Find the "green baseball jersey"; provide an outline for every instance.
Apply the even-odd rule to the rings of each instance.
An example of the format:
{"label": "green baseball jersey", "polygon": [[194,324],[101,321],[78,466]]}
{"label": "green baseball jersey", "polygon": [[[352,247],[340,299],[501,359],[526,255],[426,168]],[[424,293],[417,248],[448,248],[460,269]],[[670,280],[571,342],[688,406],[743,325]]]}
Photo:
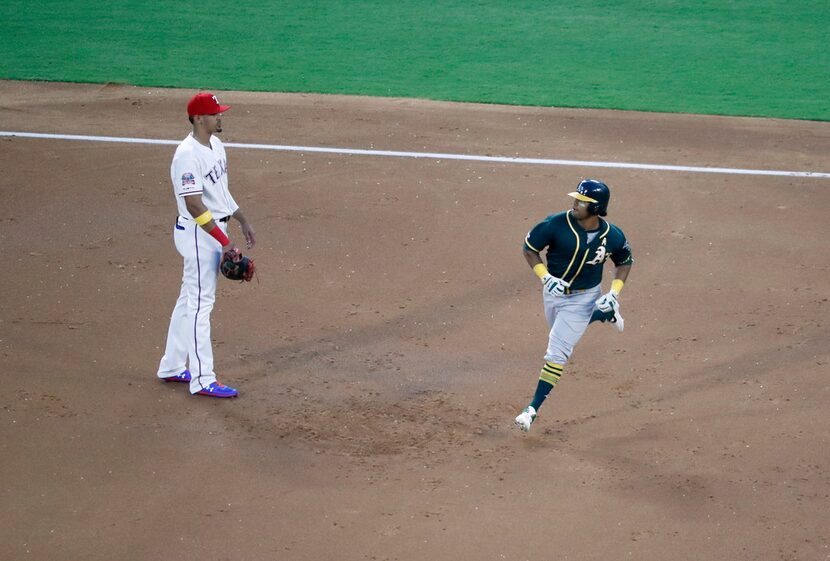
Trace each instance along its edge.
{"label": "green baseball jersey", "polygon": [[598,229],[591,231],[584,230],[576,219],[568,211],[549,216],[530,230],[525,239],[524,248],[539,253],[547,247],[546,257],[548,273],[570,283],[572,289],[587,289],[599,285],[602,279],[603,265],[609,256],[616,266],[633,263],[631,249],[621,229],[614,225],[600,218]]}

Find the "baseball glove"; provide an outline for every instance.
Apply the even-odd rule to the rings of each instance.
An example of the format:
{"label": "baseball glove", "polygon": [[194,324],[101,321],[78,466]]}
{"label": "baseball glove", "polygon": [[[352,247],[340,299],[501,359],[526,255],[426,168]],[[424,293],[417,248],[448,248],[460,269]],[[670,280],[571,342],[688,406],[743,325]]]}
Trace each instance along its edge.
{"label": "baseball glove", "polygon": [[237,280],[250,283],[256,271],[255,261],[248,257],[242,255],[241,251],[237,248],[232,248],[224,253],[220,265],[220,270],[223,276],[231,280]]}

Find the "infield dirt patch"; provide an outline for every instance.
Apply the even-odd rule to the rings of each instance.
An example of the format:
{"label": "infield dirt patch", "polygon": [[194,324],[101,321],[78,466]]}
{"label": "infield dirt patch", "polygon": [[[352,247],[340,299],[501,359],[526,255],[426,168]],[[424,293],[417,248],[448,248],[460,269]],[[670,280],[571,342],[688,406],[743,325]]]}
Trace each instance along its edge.
{"label": "infield dirt patch", "polygon": [[[258,284],[220,283],[213,319],[217,373],[242,395],[228,402],[190,396],[184,386],[158,383],[155,373],[182,272],[171,237],[175,208],[168,172],[174,147],[0,137],[2,240],[8,256],[2,269],[0,487],[0,539],[9,559],[389,560],[466,559],[814,560],[828,558],[828,310],[830,180],[820,179],[548,166],[228,149],[231,189],[258,232]],[[829,123],[438,103],[409,100],[223,92],[225,142],[233,142],[830,172]],[[613,189],[609,218],[628,234],[636,261],[621,299],[626,331],[595,324],[588,331],[528,436],[511,426],[534,389],[547,339],[538,282],[520,255],[523,237],[534,223],[569,206],[567,194],[584,176],[604,179]],[[0,130],[181,140],[190,131],[183,107],[193,91],[0,81]]]}

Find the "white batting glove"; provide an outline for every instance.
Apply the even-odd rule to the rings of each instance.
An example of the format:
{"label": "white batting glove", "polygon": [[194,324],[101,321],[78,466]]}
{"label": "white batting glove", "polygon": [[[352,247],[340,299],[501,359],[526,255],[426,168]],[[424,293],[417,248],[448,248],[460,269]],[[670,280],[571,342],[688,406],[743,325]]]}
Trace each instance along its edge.
{"label": "white batting glove", "polygon": [[616,293],[610,290],[609,292],[600,297],[595,303],[596,307],[603,313],[612,312],[616,312],[619,308],[619,304]]}
{"label": "white batting glove", "polygon": [[565,290],[570,287],[570,283],[546,273],[541,279],[545,291],[555,296],[560,296],[565,294]]}

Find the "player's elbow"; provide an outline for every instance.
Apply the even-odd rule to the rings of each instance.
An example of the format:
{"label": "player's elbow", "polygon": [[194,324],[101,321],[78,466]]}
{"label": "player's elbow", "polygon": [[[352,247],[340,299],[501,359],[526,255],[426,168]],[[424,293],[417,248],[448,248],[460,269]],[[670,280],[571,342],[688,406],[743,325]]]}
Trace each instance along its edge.
{"label": "player's elbow", "polygon": [[205,208],[200,196],[196,195],[193,195],[185,197],[185,205],[189,213],[194,217],[195,217],[203,213]]}

